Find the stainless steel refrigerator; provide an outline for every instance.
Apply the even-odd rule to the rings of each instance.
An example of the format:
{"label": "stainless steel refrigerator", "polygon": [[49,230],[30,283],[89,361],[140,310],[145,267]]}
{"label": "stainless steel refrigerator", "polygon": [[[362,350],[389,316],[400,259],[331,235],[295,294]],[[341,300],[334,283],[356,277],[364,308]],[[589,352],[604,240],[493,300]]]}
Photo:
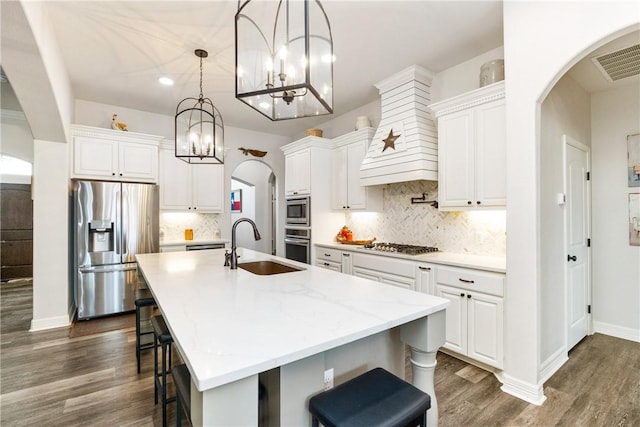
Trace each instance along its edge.
{"label": "stainless steel refrigerator", "polygon": [[89,181],[74,181],[73,192],[75,233],[74,237],[75,281],[75,298],[79,320],[135,310],[134,293],[139,281],[135,259],[135,254],[159,252],[159,194],[157,185],[147,184]]}

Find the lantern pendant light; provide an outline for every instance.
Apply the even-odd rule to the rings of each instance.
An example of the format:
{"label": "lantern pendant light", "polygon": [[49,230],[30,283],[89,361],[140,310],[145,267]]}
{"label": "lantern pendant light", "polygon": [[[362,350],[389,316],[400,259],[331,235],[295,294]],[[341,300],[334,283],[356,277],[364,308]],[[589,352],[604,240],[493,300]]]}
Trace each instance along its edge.
{"label": "lantern pendant light", "polygon": [[202,83],[203,59],[208,56],[207,50],[195,49],[195,55],[200,58],[200,92],[198,98],[185,98],[177,105],[175,120],[175,156],[188,163],[201,164],[224,164],[224,128],[222,116],[210,99],[203,96]]}
{"label": "lantern pendant light", "polygon": [[235,21],[236,61],[236,98],[240,100],[273,121],[329,114],[333,113],[333,43],[330,25],[323,7],[319,0],[281,0],[277,1],[239,0]]}

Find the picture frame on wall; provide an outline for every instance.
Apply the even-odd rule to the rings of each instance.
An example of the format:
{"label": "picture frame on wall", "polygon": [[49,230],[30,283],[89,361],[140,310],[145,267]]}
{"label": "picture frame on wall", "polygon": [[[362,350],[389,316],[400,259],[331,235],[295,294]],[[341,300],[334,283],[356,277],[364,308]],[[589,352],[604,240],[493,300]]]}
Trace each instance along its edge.
{"label": "picture frame on wall", "polygon": [[242,211],[242,191],[241,189],[231,190],[231,213],[241,213]]}
{"label": "picture frame on wall", "polygon": [[627,136],[627,144],[628,166],[628,187],[640,187],[640,134],[632,134]]}
{"label": "picture frame on wall", "polygon": [[633,246],[640,246],[640,193],[629,193],[629,244]]}

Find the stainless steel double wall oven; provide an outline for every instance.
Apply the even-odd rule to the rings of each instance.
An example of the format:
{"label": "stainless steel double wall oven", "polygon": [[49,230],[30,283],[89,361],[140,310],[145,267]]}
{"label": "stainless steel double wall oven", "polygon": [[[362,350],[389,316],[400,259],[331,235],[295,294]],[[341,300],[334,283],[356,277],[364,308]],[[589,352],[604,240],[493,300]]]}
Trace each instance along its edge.
{"label": "stainless steel double wall oven", "polygon": [[310,255],[311,249],[311,206],[310,197],[297,197],[288,199],[287,198],[286,205],[285,246],[285,258],[309,264],[311,263]]}

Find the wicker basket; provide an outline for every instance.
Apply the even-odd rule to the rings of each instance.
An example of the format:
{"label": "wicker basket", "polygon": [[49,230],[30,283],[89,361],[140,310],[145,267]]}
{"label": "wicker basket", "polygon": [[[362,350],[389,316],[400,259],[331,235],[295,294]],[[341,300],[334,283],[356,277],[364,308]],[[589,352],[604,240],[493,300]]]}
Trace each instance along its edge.
{"label": "wicker basket", "polygon": [[315,129],[307,129],[306,132],[307,135],[310,136],[322,137],[323,135],[323,130],[314,128]]}

